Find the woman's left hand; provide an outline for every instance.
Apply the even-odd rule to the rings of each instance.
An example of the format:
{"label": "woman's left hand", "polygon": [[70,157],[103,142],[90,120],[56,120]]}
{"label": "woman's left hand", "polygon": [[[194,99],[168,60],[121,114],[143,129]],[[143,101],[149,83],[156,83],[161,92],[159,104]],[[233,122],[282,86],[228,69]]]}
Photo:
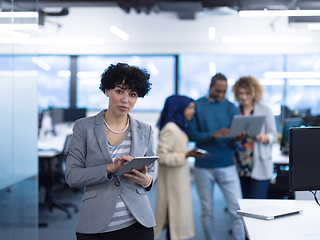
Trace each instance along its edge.
{"label": "woman's left hand", "polygon": [[143,169],[144,170],[139,171],[139,170],[133,168],[132,171],[134,173],[125,173],[124,176],[125,177],[132,180],[133,181],[138,184],[142,186],[146,186],[150,183],[151,179],[151,177],[147,172],[147,166],[145,165]]}
{"label": "woman's left hand", "polygon": [[268,144],[269,142],[268,136],[264,134],[260,134],[256,136],[255,135],[255,140],[259,142],[259,143],[263,143]]}

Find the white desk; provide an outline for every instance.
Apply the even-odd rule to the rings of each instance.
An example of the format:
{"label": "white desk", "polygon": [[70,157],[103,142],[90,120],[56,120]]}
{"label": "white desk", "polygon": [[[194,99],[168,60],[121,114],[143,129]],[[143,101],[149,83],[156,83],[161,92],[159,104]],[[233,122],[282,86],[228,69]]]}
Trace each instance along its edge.
{"label": "white desk", "polygon": [[278,144],[273,144],[272,151],[272,159],[275,164],[289,164],[289,156],[287,155],[283,155],[280,150],[280,145]]}
{"label": "white desk", "polygon": [[314,240],[320,240],[320,208],[314,200],[268,200],[246,199],[239,199],[238,202],[240,206],[240,209],[243,209],[266,205],[275,204],[282,206],[296,206],[302,208],[303,212],[300,214],[289,216],[268,221],[246,217],[242,217],[243,219],[247,234],[247,237],[251,240]]}

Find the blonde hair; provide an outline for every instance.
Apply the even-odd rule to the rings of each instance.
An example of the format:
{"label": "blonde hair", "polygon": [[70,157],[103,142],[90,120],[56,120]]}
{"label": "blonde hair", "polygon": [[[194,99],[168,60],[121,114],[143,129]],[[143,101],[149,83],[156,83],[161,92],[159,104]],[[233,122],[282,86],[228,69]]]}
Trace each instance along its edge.
{"label": "blonde hair", "polygon": [[242,77],[236,81],[236,82],[233,86],[232,90],[235,95],[235,99],[239,102],[240,102],[239,97],[239,89],[242,88],[247,89],[245,90],[249,93],[248,94],[252,95],[253,99],[254,102],[258,102],[262,100],[263,88],[257,79],[251,76],[244,76],[246,77]]}

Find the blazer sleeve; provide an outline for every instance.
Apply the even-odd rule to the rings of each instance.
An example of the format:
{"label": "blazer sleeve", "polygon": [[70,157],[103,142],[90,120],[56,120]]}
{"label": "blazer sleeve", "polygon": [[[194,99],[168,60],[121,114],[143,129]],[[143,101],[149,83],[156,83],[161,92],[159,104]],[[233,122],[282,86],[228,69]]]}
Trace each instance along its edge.
{"label": "blazer sleeve", "polygon": [[176,135],[173,128],[172,128],[165,126],[160,132],[158,147],[159,163],[162,164],[169,166],[175,167],[176,166],[181,166],[185,164],[186,159],[185,152],[177,151],[175,148],[175,141],[177,141]]}
{"label": "blazer sleeve", "polygon": [[275,119],[274,115],[272,111],[269,107],[266,107],[266,114],[265,129],[265,133],[268,137],[269,141],[269,144],[272,144],[276,142],[277,138],[277,131],[276,126]]}
{"label": "blazer sleeve", "polygon": [[109,181],[107,177],[107,164],[100,165],[91,167],[86,167],[86,154],[87,156],[86,149],[87,143],[85,135],[81,125],[81,121],[76,121],[73,128],[73,133],[68,150],[69,150],[66,161],[65,177],[67,184],[71,187],[77,187],[94,185]]}
{"label": "blazer sleeve", "polygon": [[[154,150],[154,144],[153,135],[153,131],[151,126],[149,126],[149,136],[147,152],[145,156],[153,156],[155,155]],[[153,184],[157,178],[157,175],[155,169],[155,162],[148,167],[148,173],[152,178],[152,182],[150,186],[145,189],[148,191],[152,189]]]}

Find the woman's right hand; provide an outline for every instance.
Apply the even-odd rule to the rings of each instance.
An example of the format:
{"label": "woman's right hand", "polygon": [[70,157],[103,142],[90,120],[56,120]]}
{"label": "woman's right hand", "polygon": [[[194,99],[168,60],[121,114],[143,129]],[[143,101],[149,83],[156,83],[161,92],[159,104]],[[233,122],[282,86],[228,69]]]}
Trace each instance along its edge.
{"label": "woman's right hand", "polygon": [[107,174],[114,173],[116,172],[125,165],[133,159],[131,156],[127,155],[123,155],[119,157],[114,160],[112,164],[107,165]]}
{"label": "woman's right hand", "polygon": [[197,147],[194,148],[194,149],[186,153],[186,158],[191,157],[199,158],[203,158],[206,154],[201,153],[197,151]]}

